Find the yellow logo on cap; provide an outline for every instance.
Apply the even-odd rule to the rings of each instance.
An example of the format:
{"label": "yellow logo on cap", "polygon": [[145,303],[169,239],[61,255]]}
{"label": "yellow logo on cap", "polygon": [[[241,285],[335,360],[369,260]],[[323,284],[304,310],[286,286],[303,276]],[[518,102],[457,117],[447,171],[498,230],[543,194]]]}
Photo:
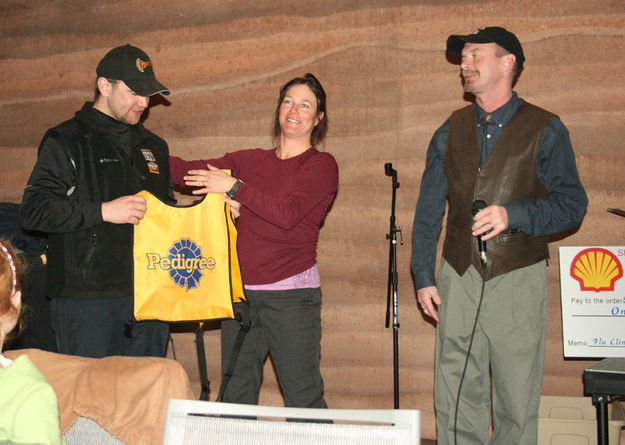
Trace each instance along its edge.
{"label": "yellow logo on cap", "polygon": [[152,65],[151,61],[144,61],[139,58],[136,59],[136,64],[137,68],[140,72],[144,72],[147,67],[152,67]]}
{"label": "yellow logo on cap", "polygon": [[590,248],[582,251],[575,257],[571,264],[570,275],[580,283],[580,289],[584,291],[613,291],[615,282],[623,276],[623,268],[617,257],[611,252],[605,249],[599,248]]}

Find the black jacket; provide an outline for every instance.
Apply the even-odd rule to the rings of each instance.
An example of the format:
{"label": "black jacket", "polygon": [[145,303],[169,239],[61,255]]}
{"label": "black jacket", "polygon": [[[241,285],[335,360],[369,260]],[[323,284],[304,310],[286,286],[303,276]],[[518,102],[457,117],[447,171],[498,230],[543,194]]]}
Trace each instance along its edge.
{"label": "black jacket", "polygon": [[49,130],[42,139],[37,161],[24,192],[20,216],[22,228],[49,233],[46,295],[50,297],[91,298],[127,297],[133,295],[133,226],[129,224],[114,224],[102,221],[101,204],[126,195],[131,195],[143,189],[148,190],[165,202],[174,203],[169,170],[168,149],[165,141],[139,124],[122,128],[124,134],[112,132],[111,128],[119,129],[121,124],[93,109],[93,103],[86,103],[75,117]]}

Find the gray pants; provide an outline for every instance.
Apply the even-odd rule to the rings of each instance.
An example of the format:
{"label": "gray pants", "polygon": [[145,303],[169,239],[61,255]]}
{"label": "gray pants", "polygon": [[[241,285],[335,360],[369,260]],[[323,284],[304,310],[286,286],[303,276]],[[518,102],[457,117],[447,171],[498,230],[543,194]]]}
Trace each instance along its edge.
{"label": "gray pants", "polygon": [[[502,445],[535,445],[537,441],[538,411],[542,384],[548,292],[545,260],[533,265],[493,278],[487,282],[459,402],[457,426],[457,443],[464,445],[481,444]],[[438,288],[442,301],[439,311],[440,319],[437,329],[435,400],[439,445],[454,445],[454,418],[457,395],[481,291],[482,279],[473,265],[461,277],[443,260],[439,274]],[[493,434],[489,442],[489,433],[492,409]]]}
{"label": "gray pants", "polygon": [[[251,327],[244,341],[238,357],[234,373],[224,392],[223,402],[257,404],[262,379],[264,362],[268,353],[271,357],[287,407],[326,408],[326,403],[323,397],[324,386],[320,371],[321,303],[321,290],[317,288],[274,291],[244,291],[249,304]],[[226,370],[230,362],[230,353],[240,326],[233,320],[222,321],[222,371]]]}

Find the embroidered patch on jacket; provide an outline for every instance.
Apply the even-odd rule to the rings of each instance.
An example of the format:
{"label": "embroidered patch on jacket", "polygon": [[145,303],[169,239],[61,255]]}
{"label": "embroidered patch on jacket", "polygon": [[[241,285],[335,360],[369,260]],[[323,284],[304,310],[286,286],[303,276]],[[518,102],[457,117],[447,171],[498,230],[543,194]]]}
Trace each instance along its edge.
{"label": "embroidered patch on jacket", "polygon": [[147,162],[147,166],[150,173],[158,174],[160,173],[159,168],[159,166],[155,158],[155,157],[150,149],[141,149],[144,158]]}

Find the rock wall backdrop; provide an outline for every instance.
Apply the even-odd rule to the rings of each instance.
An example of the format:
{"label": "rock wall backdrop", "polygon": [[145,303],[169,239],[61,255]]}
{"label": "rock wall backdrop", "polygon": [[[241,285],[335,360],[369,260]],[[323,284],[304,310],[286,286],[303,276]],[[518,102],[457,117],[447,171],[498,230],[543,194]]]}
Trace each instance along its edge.
{"label": "rock wall backdrop", "polygon": [[[114,0],[4,0],[0,5],[0,200],[17,203],[36,158],[37,146],[46,129],[71,117],[92,96],[96,63],[112,47],[129,42],[144,49],[153,58],[158,79],[173,91],[166,99],[153,101],[145,125],[169,141],[171,153],[188,158],[213,157],[238,148],[271,147],[270,129],[279,86],[291,78],[311,71],[321,80],[328,94],[330,133],[322,148],[334,154],[340,166],[340,191],[323,227],[318,249],[324,296],[323,313],[322,366],[329,406],[340,408],[393,408],[393,334],[384,325],[386,310],[391,179],[384,174],[384,163],[392,162],[401,183],[397,195],[397,224],[403,228],[403,244],[398,246],[399,302],[400,407],[421,409],[423,437],[434,438],[433,372],[435,327],[417,308],[409,264],[412,220],[429,138],[451,111],[464,105],[458,66],[447,60],[444,49],[448,34],[473,32],[477,27],[499,25],[516,32],[528,58],[516,89],[523,98],[559,114],[570,130],[580,174],[591,201],[581,228],[551,242],[548,342],[543,394],[582,396],[582,371],[591,361],[563,359],[560,307],[558,247],[564,245],[623,245],[625,238],[625,219],[606,212],[607,207],[625,207],[625,185],[623,144],[625,115],[625,2],[618,0],[554,0],[546,3],[529,0],[323,0],[313,1],[283,0]],[[200,394],[193,334],[180,327],[174,336],[176,357],[183,363]],[[215,398],[219,382],[219,331],[214,323],[206,328],[207,358]],[[269,360],[260,403],[283,404]]]}

